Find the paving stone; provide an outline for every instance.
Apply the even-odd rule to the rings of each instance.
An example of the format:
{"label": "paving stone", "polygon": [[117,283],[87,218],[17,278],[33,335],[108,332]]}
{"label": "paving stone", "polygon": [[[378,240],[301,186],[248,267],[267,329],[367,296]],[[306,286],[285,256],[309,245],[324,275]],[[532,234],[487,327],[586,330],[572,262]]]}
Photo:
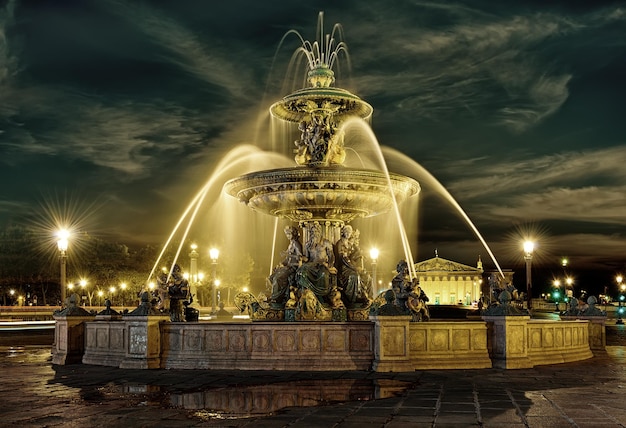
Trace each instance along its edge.
{"label": "paving stone", "polygon": [[[128,370],[85,365],[51,366],[49,349],[26,350],[21,359],[11,358],[0,351],[0,395],[0,426],[55,427],[120,426],[144,427],[272,427],[344,427],[379,426],[387,428],[402,427],[523,427],[621,427],[626,426],[626,346],[607,346],[607,353],[586,361],[516,370],[487,369],[481,370],[433,370],[405,373],[345,372],[326,373],[209,371],[195,370]],[[342,403],[310,399],[311,407],[293,407],[274,410],[268,414],[228,415],[212,409],[174,407],[173,395],[210,392],[214,398],[233,390],[244,391],[243,397],[254,397],[251,392],[268,385],[289,385],[287,394],[298,395],[298,382],[304,385],[314,379],[368,381],[375,385],[383,381],[401,381],[410,386],[396,397]],[[259,402],[251,399],[248,410],[259,411]]]}

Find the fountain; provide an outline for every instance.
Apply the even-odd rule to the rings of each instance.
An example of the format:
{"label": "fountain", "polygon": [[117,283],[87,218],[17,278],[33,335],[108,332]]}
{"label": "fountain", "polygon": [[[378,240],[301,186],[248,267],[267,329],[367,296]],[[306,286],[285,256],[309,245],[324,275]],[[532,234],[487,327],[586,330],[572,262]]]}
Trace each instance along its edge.
{"label": "fountain", "polygon": [[[66,312],[56,316],[53,364],[69,364],[82,357],[82,363],[128,368],[169,368],[320,371],[339,370],[411,371],[415,369],[516,368],[591,358],[588,322],[579,320],[552,322],[531,320],[526,314],[490,313],[480,321],[428,322],[429,314],[419,283],[398,207],[418,194],[421,188],[415,179],[388,171],[378,145],[379,168],[346,166],[348,130],[355,123],[371,132],[364,121],[372,115],[373,107],[352,93],[334,86],[333,63],[346,45],[329,34],[312,44],[303,40],[300,50],[308,61],[307,86],[284,97],[270,107],[270,114],[277,120],[299,127],[300,136],[295,143],[293,166],[249,172],[224,182],[224,192],[254,211],[289,223],[284,229],[288,244],[281,261],[268,276],[272,294],[265,300],[244,292],[236,296],[242,310],[248,310],[252,323],[227,320],[198,321],[184,306],[190,303],[182,291],[187,289],[175,261],[170,273],[160,275],[161,293],[172,296],[170,316],[154,310],[148,292],[143,292],[141,305],[135,310],[120,317],[78,317]],[[371,278],[364,268],[356,220],[374,218],[385,213],[395,214],[406,259],[398,261],[391,288],[373,299]],[[214,178],[210,179],[186,210],[192,222]],[[503,309],[509,303],[503,294]]]}
{"label": "fountain", "polygon": [[290,232],[290,236],[298,234],[304,239],[301,250],[275,269],[270,278],[272,285],[272,297],[268,307],[263,308],[258,301],[251,312],[252,319],[301,321],[306,320],[367,320],[370,304],[367,280],[355,232],[349,222],[357,218],[367,218],[391,211],[396,206],[419,192],[419,184],[412,178],[377,170],[349,168],[343,165],[346,157],[343,123],[352,118],[368,119],[372,113],[372,107],[355,95],[345,90],[332,86],[335,81],[332,62],[338,51],[327,52],[334,47],[332,43],[321,45],[317,43],[302,46],[309,60],[308,81],[310,86],[292,93],[271,106],[270,111],[273,117],[288,122],[297,123],[301,134],[295,145],[295,167],[254,172],[228,181],[223,189],[255,211],[289,220],[298,226]]}

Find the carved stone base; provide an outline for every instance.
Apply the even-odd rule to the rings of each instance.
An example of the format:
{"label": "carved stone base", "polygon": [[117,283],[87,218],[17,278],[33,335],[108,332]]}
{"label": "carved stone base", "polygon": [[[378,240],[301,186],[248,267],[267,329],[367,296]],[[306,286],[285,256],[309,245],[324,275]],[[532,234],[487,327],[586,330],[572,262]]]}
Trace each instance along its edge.
{"label": "carved stone base", "polygon": [[487,342],[493,368],[514,369],[529,368],[533,367],[533,363],[528,354],[528,330],[527,325],[531,316],[483,316],[483,320],[487,322]]}
{"label": "carved stone base", "polygon": [[353,309],[348,309],[347,312],[348,321],[369,321],[369,317],[370,309],[368,306],[367,308]]}
{"label": "carved stone base", "polygon": [[94,320],[94,316],[70,316],[54,315],[56,324],[55,331],[55,339],[52,351],[52,364],[63,365],[81,363],[85,348],[85,341],[84,337],[85,327],[85,322]]}
{"label": "carved stone base", "polygon": [[120,368],[143,369],[160,368],[161,342],[160,324],[168,320],[168,316],[131,316],[123,316],[126,330],[125,334],[128,339],[126,346],[124,359],[120,363]]}
{"label": "carved stone base", "polygon": [[266,308],[261,308],[259,307],[256,311],[252,313],[251,318],[252,321],[281,321],[285,320],[287,310],[280,309]]}
{"label": "carved stone base", "polygon": [[377,372],[410,372],[415,370],[410,360],[409,335],[409,326],[410,316],[370,316],[370,319],[375,323],[374,350],[374,360],[372,365],[372,369]]}

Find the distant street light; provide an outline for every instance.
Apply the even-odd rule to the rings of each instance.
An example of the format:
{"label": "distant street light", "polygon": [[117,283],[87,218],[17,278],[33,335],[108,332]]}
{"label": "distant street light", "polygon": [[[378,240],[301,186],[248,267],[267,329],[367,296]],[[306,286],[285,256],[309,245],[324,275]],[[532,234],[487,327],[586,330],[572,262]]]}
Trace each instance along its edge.
{"label": "distant street light", "polygon": [[189,268],[190,278],[192,283],[196,283],[198,280],[198,267],[197,265],[199,254],[197,250],[197,246],[195,243],[191,245],[191,251],[189,255],[190,259],[190,270]]}
{"label": "distant street light", "polygon": [[66,295],[66,268],[67,256],[68,242],[70,234],[66,229],[62,229],[57,232],[58,241],[57,239],[57,244],[60,254],[60,273],[61,303],[62,307],[65,303]]}
{"label": "distant street light", "polygon": [[625,298],[626,284],[623,284],[623,279],[622,275],[617,275],[616,280],[618,287],[618,318],[616,322],[616,324],[624,324],[622,317],[623,308],[622,303],[623,302]]}
{"label": "distant street light", "polygon": [[212,305],[212,313],[215,314],[217,313],[216,303],[217,305],[217,288],[218,284],[217,275],[217,264],[219,256],[219,250],[216,248],[211,248],[209,252],[210,257],[212,262],[213,274],[213,282]]}
{"label": "distant street light", "polygon": [[[372,277],[370,295],[372,298],[379,293],[377,283],[377,260],[379,256],[379,250],[376,248],[372,248],[370,251],[370,256],[372,260]],[[374,288],[376,288],[376,294],[374,294]]]}
{"label": "distant street light", "polygon": [[120,285],[122,302],[122,306],[125,306],[125,290],[126,292],[127,284],[123,282]]}
{"label": "distant street light", "polygon": [[525,255],[524,254],[524,258],[526,263],[526,270],[527,292],[527,306],[528,310],[532,310],[532,289],[531,270],[532,258],[534,247],[534,242],[530,241],[526,241],[523,246]]}
{"label": "distant street light", "polygon": [[553,300],[554,298],[556,309],[555,307],[556,312],[560,312],[559,307],[560,289],[561,282],[557,279],[553,281],[553,282],[555,289],[554,293],[553,294]]}
{"label": "distant street light", "polygon": [[110,295],[109,300],[111,301],[111,305],[113,305],[113,296],[116,291],[116,288],[113,286],[112,285],[109,289]]}
{"label": "distant street light", "polygon": [[87,283],[88,282],[84,279],[79,280],[79,284],[81,288],[81,301],[83,304],[84,307],[86,304],[86,300],[87,296],[85,296],[85,290]]}

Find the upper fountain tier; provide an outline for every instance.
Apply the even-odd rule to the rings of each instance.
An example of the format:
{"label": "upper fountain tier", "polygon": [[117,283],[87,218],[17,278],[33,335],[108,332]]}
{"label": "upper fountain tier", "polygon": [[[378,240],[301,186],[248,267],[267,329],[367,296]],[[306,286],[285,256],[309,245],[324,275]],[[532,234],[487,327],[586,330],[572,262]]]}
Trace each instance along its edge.
{"label": "upper fountain tier", "polygon": [[347,90],[331,86],[335,80],[333,71],[325,64],[319,64],[308,72],[308,80],[311,86],[298,90],[272,105],[270,109],[272,116],[286,121],[299,123],[310,118],[316,112],[331,112],[334,119],[337,123],[348,117],[359,117],[366,120],[372,116],[373,108],[369,104]]}
{"label": "upper fountain tier", "polygon": [[411,178],[392,173],[388,176],[382,171],[354,169],[338,166],[314,168],[299,167],[259,171],[236,178],[226,183],[225,191],[256,211],[295,221],[321,221],[330,220],[349,222],[356,218],[370,217],[390,211],[394,203],[399,203],[418,193],[420,189],[419,184]]}
{"label": "upper fountain tier", "polygon": [[346,156],[342,123],[349,118],[369,119],[373,110],[371,106],[349,91],[332,86],[335,81],[332,66],[339,52],[346,51],[344,42],[336,43],[334,37],[330,35],[313,43],[302,40],[303,46],[296,52],[304,54],[308,62],[308,82],[310,86],[290,94],[270,107],[272,116],[287,121],[297,123],[302,136],[295,143],[295,160],[299,167],[254,172],[231,180],[225,184],[225,191],[253,209],[271,215],[296,221],[334,220],[339,223],[348,222],[356,218],[374,216],[391,210],[393,206],[418,193],[420,189],[419,184],[411,178],[395,174],[388,174],[384,171],[347,168],[343,166]]}

